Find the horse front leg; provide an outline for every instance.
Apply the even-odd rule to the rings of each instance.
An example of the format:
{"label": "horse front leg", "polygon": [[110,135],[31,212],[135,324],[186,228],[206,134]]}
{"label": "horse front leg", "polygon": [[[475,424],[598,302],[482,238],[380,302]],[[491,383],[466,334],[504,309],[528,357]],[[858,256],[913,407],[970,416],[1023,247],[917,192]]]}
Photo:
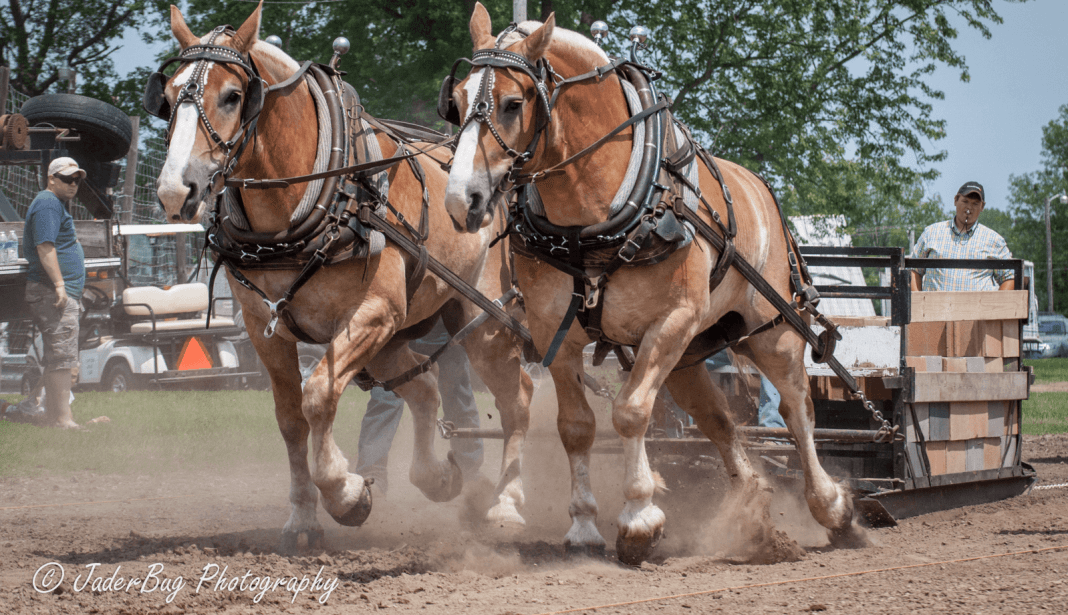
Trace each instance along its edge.
{"label": "horse front leg", "polygon": [[350,320],[350,324],[335,336],[322,359],[304,384],[302,412],[310,427],[312,448],[315,464],[312,477],[321,494],[324,508],[339,524],[352,527],[362,525],[370,513],[372,505],[371,494],[364,477],[348,472],[348,462],[333,438],[333,425],[339,400],[347,385],[359,370],[384,346],[394,333],[393,328],[387,325],[390,319],[363,312],[375,309],[369,303]]}
{"label": "horse front leg", "polygon": [[[447,502],[458,496],[463,486],[463,474],[451,450],[445,460],[438,461],[434,449],[437,416],[440,403],[436,374],[437,365],[432,370],[417,376],[394,390],[407,404],[413,415],[414,443],[412,464],[409,470],[409,479],[429,500],[436,502]],[[368,369],[376,379],[384,380],[401,375],[427,358],[410,350],[406,343],[392,344],[381,352]]]}
{"label": "horse front leg", "polygon": [[656,396],[673,366],[677,364],[686,346],[678,341],[692,339],[694,326],[691,319],[674,317],[649,328],[642,340],[632,372],[613,402],[613,425],[623,440],[624,466],[623,486],[625,501],[624,507],[618,518],[617,555],[621,562],[636,565],[646,559],[661,538],[666,517],[662,510],[652,502],[653,493],[661,486],[659,477],[654,475],[649,465],[644,441]]}
{"label": "horse front leg", "polygon": [[253,310],[244,310],[246,327],[251,341],[270,377],[275,404],[275,416],[287,450],[291,479],[289,497],[291,513],[282,530],[280,552],[292,553],[297,550],[300,535],[304,535],[309,548],[320,548],[322,544],[324,533],[316,515],[318,491],[312,481],[308,463],[308,442],[309,426],[301,411],[301,380],[295,343],[286,341],[277,335],[269,339],[263,337],[265,322],[257,318]]}
{"label": "horse front leg", "polygon": [[809,508],[816,521],[830,530],[830,538],[833,544],[852,547],[869,545],[864,530],[854,518],[852,495],[848,489],[831,478],[819,463],[814,442],[815,418],[808,377],[804,365],[805,342],[792,330],[781,327],[748,341],[740,350],[751,359],[777,389],[781,397],[779,410],[796,444],[805,480],[805,497]]}

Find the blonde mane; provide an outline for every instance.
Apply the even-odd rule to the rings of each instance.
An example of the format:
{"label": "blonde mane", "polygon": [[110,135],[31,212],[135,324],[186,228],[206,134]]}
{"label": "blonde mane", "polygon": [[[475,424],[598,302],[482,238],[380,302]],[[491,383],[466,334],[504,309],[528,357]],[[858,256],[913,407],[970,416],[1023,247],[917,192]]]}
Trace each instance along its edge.
{"label": "blonde mane", "polygon": [[[552,38],[550,44],[550,50],[559,52],[561,47],[576,54],[578,60],[589,61],[590,66],[597,66],[610,62],[607,54],[593,41],[581,34],[558,26],[553,31]],[[507,48],[523,39],[523,34],[529,35],[543,25],[541,21],[529,20],[521,23],[518,27],[520,32],[513,32],[507,35],[502,42],[502,48]]]}

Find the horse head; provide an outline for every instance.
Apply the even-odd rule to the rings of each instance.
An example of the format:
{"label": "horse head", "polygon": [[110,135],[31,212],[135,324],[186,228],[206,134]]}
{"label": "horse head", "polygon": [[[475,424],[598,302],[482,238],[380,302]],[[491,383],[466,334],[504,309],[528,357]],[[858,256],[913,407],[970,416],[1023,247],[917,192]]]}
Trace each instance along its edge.
{"label": "horse head", "polygon": [[587,37],[556,26],[554,14],[543,23],[527,21],[494,37],[488,12],[479,2],[469,24],[475,52],[470,61],[474,69],[464,80],[447,77],[439,97],[439,115],[461,127],[446,196],[446,209],[457,225],[471,232],[489,223],[498,194],[511,188],[517,180],[545,180],[537,185],[545,203],[545,216],[560,226],[590,225],[606,219],[610,203],[599,196],[619,189],[631,149],[630,128],[605,142],[588,155],[546,177],[538,174],[578,153],[630,117],[616,71],[597,71],[611,63],[607,55]]}
{"label": "horse head", "polygon": [[157,183],[157,195],[169,222],[198,222],[212,197],[222,189],[226,166],[235,160],[236,151],[245,135],[255,130],[255,121],[263,101],[263,83],[251,60],[250,52],[257,42],[261,19],[262,2],[238,30],[218,28],[200,39],[191,32],[178,8],[171,5],[171,29],[181,48],[180,55],[172,60],[180,63],[173,77],[167,78],[160,69],[151,79],[146,90],[145,105],[147,110],[169,122],[167,158]]}
{"label": "horse head", "polygon": [[[452,116],[462,124],[445,200],[447,210],[455,222],[469,232],[476,232],[491,222],[492,205],[498,187],[512,168],[517,153],[523,151],[534,139],[540,123],[549,120],[541,114],[547,113],[535,80],[527,71],[509,69],[497,64],[480,66],[476,64],[469,75],[441,95],[447,104],[454,104],[457,114]],[[555,16],[551,15],[543,26],[531,21],[521,25],[540,25],[533,32],[517,41],[512,36],[498,44],[492,32],[489,14],[481,3],[477,3],[470,24],[470,30],[475,50],[501,47],[510,42],[506,49],[532,67],[537,66],[549,45],[555,25]],[[443,89],[448,89],[455,82],[450,78]]]}

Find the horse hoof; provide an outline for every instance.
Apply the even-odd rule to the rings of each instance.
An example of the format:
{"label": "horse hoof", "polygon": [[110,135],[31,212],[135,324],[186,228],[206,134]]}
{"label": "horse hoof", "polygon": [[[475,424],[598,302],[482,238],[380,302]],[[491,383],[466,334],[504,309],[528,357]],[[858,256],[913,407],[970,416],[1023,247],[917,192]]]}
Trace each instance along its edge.
{"label": "horse hoof", "polygon": [[284,555],[294,555],[300,552],[299,543],[299,539],[302,534],[306,537],[306,550],[318,550],[323,548],[324,542],[324,530],[320,529],[311,529],[299,531],[283,531],[279,547],[279,552]]}
{"label": "horse hoof", "polygon": [[[371,511],[372,507],[372,495],[367,482],[362,489],[361,495],[357,503],[350,508],[347,512],[339,516],[331,515],[339,524],[350,527],[359,527],[365,522]],[[309,535],[309,542],[312,540]],[[322,533],[320,530],[320,538]]]}
{"label": "horse hoof", "polygon": [[660,541],[663,535],[663,530],[661,528],[656,530],[652,537],[647,539],[633,539],[629,540],[621,535],[617,536],[616,547],[617,557],[621,563],[632,566],[638,566],[648,558]]}
{"label": "horse hoof", "polygon": [[828,531],[831,546],[837,549],[859,549],[874,546],[869,538],[866,530],[854,520],[842,528]]}
{"label": "horse hoof", "polygon": [[428,499],[434,502],[441,503],[451,501],[461,494],[464,482],[461,469],[456,461],[452,451],[447,454],[447,462],[442,464],[442,472],[434,485],[428,486],[412,481]]}
{"label": "horse hoof", "polygon": [[604,559],[605,555],[605,545],[580,545],[567,543],[565,546],[565,554],[568,559]]}

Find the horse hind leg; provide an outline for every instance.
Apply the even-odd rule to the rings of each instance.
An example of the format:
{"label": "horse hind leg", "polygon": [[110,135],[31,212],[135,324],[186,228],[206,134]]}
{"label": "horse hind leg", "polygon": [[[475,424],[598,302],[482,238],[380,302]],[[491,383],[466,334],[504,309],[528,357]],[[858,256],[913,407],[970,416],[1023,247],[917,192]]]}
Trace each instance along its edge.
{"label": "horse hind leg", "polygon": [[[463,477],[462,472],[451,450],[444,460],[438,461],[434,449],[437,412],[440,404],[435,367],[431,371],[419,375],[394,390],[407,404],[413,415],[414,441],[413,457],[408,479],[429,499],[435,502],[447,502],[457,497],[463,489]],[[414,353],[405,343],[392,346],[379,353],[370,369],[371,374],[380,379],[394,377],[421,363],[427,357]]]}
{"label": "horse hind leg", "polygon": [[808,377],[803,363],[804,341],[793,331],[780,326],[777,337],[771,332],[748,341],[737,350],[749,357],[776,388],[781,396],[779,410],[796,444],[805,480],[805,499],[815,520],[829,530],[832,544],[843,547],[860,547],[870,545],[866,533],[855,516],[851,490],[830,477],[819,462],[814,442],[815,417]]}
{"label": "horse hind leg", "polygon": [[521,352],[517,341],[509,332],[498,326],[496,331],[470,337],[464,345],[472,351],[468,353],[472,366],[492,393],[501,421],[504,438],[500,472],[494,492],[495,501],[485,515],[485,520],[494,527],[513,529],[525,526],[525,521],[519,511],[525,500],[521,472],[523,446],[530,422],[530,404],[533,391],[533,385],[529,375],[522,369]]}
{"label": "horse hind leg", "polygon": [[[773,528],[770,517],[771,487],[753,468],[745,451],[733,420],[728,411],[728,401],[721,389],[715,385],[703,362],[674,372],[665,381],[675,401],[694,418],[697,426],[716,446],[723,461],[730,485],[730,494],[722,505],[715,526],[727,530],[714,537],[716,547],[752,563],[768,563],[782,561],[797,561],[803,554],[801,548],[781,535]],[[720,542],[722,536],[727,542]]]}

